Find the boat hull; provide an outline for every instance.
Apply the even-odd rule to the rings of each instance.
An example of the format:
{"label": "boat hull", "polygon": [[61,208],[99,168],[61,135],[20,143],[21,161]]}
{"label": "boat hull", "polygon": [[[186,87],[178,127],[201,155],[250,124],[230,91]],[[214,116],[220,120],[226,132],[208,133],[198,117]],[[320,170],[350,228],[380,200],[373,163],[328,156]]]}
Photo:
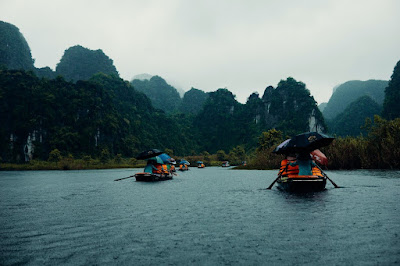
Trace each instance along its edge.
{"label": "boat hull", "polygon": [[136,181],[147,182],[151,182],[168,180],[172,179],[172,175],[165,175],[149,173],[139,173],[135,174]]}
{"label": "boat hull", "polygon": [[324,190],[326,186],[326,179],[325,177],[315,176],[298,176],[294,177],[283,177],[277,180],[278,188],[280,189],[289,192],[298,192],[302,193],[311,192],[316,192]]}

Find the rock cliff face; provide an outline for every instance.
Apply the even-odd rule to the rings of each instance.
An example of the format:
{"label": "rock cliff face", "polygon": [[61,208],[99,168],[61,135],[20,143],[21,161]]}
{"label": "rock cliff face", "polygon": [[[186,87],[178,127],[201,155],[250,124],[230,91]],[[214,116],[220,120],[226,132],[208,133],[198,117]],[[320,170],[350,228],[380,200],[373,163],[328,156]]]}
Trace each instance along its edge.
{"label": "rock cliff face", "polygon": [[262,115],[265,129],[275,128],[283,131],[289,135],[309,131],[325,132],[326,128],[325,122],[315,100],[310,94],[302,82],[298,82],[292,78],[288,78],[287,80],[282,80],[276,89],[271,86],[267,87],[262,98],[263,110]]}

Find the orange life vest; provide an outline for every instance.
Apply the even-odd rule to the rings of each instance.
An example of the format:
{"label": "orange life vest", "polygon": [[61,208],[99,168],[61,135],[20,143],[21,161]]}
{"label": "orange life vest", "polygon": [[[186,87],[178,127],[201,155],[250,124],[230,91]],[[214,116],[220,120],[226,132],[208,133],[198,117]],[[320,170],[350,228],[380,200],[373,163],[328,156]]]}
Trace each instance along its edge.
{"label": "orange life vest", "polygon": [[155,164],[155,166],[157,169],[158,170],[154,169],[153,170],[152,172],[154,173],[161,174],[162,172],[162,165],[160,164]]}
{"label": "orange life vest", "polygon": [[290,161],[286,159],[285,159],[281,161],[281,163],[280,172],[282,176],[294,175],[298,175],[299,171],[299,169],[298,165],[294,166],[292,166],[289,164],[295,161]]}
{"label": "orange life vest", "polygon": [[163,163],[162,168],[163,173],[168,173],[167,165],[165,163],[164,165]]}
{"label": "orange life vest", "polygon": [[321,170],[317,167],[316,166],[312,168],[312,175],[319,176],[323,176]]}

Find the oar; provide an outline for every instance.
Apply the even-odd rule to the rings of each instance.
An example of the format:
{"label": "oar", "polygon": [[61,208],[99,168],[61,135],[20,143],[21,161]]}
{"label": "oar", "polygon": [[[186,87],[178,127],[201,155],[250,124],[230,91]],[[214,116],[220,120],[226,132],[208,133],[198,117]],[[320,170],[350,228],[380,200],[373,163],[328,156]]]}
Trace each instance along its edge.
{"label": "oar", "polygon": [[113,181],[120,181],[121,180],[130,178],[135,176],[136,175],[132,175],[127,177],[117,179]]}
{"label": "oar", "polygon": [[282,173],[279,173],[277,178],[273,181],[267,189],[271,189],[275,183],[282,175]]}
{"label": "oar", "polygon": [[271,189],[277,180],[282,176],[283,172],[285,172],[288,168],[289,164],[288,162],[283,170],[278,173],[278,176],[271,184],[267,189]]}
{"label": "oar", "polygon": [[335,188],[341,188],[331,180],[327,175],[319,166],[319,165],[316,164],[316,165],[323,175],[333,184]]}

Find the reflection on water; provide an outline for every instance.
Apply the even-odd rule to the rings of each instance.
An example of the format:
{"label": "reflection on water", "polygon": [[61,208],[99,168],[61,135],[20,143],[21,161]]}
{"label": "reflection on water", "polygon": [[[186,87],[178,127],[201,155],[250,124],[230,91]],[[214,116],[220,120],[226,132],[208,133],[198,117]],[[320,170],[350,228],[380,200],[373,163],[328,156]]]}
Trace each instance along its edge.
{"label": "reflection on water", "polygon": [[275,179],[277,171],[237,171],[219,167],[210,167],[202,169],[193,168],[189,171],[181,173],[172,180],[155,183],[143,183],[128,179],[116,182],[112,180],[130,175],[142,169],[64,171],[0,172],[0,264],[5,265],[25,263],[45,265],[70,264],[125,264],[146,265],[169,264],[263,264],[344,264],[377,264],[390,265],[400,262],[400,226],[399,197],[400,171],[326,171],[331,179],[344,188],[335,189],[328,181],[326,190],[318,193],[290,194],[280,191],[275,187],[271,190],[264,189]]}

